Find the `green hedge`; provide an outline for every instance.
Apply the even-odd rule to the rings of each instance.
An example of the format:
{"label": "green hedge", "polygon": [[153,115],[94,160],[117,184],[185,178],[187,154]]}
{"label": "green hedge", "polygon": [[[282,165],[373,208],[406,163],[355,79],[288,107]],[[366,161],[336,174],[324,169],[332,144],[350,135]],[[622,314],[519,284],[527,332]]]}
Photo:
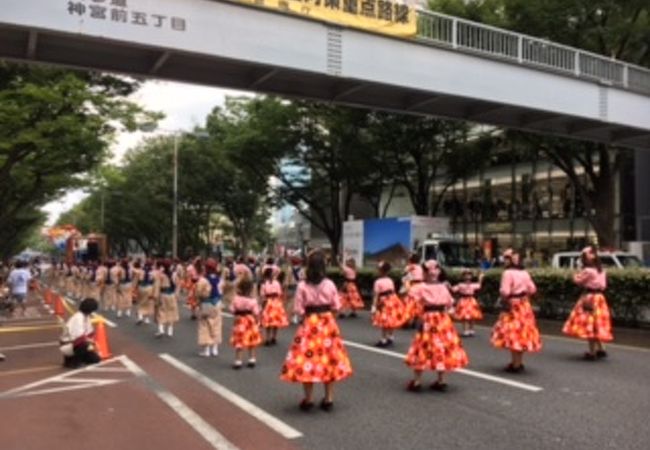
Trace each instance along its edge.
{"label": "green hedge", "polygon": [[[608,270],[608,288],[606,295],[616,323],[635,326],[650,324],[650,271],[646,270]],[[580,294],[580,290],[572,281],[573,272],[568,270],[534,269],[530,272],[538,288],[538,295],[532,301],[539,317],[557,319],[563,319],[567,317]],[[494,269],[486,272],[483,282],[483,288],[477,298],[486,312],[496,312],[501,269]],[[367,304],[371,301],[373,283],[377,276],[375,271],[363,269],[359,271],[357,279],[360,290]],[[340,270],[334,269],[327,274],[340,286],[343,280]],[[460,281],[460,272],[448,272],[448,280],[454,284]],[[399,290],[401,273],[394,271],[391,275]]]}

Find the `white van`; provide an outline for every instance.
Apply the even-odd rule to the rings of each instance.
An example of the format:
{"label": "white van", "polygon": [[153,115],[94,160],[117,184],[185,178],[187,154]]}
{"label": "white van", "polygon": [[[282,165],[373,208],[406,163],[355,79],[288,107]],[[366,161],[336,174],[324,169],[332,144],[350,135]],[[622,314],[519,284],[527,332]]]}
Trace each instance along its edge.
{"label": "white van", "polygon": [[[643,264],[637,256],[633,254],[624,252],[615,251],[613,252],[598,252],[603,268],[616,268],[620,269],[629,268],[639,268],[643,267]],[[552,262],[552,268],[569,269],[579,269],[581,264],[581,252],[561,252],[553,255]]]}

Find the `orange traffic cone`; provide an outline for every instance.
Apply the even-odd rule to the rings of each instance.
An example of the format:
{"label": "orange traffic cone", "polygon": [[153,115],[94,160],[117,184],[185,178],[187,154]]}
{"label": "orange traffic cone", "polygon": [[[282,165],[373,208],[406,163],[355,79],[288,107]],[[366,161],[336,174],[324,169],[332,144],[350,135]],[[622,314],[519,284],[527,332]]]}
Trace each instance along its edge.
{"label": "orange traffic cone", "polygon": [[65,311],[63,303],[63,299],[59,296],[57,294],[56,299],[54,305],[54,312],[56,316],[63,318],[65,314]]}
{"label": "orange traffic cone", "polygon": [[112,357],[110,350],[106,331],[104,322],[101,318],[97,323],[95,327],[95,343],[96,349],[98,354],[102,360]]}

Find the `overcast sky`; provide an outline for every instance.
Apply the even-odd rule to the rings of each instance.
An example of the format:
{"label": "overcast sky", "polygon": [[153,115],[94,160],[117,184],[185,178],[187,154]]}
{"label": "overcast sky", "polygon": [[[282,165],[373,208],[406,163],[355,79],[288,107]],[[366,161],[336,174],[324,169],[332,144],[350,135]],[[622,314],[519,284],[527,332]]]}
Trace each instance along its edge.
{"label": "overcast sky", "polygon": [[[203,125],[206,117],[215,106],[224,104],[226,96],[249,95],[244,92],[201,86],[159,81],[147,81],[138,92],[134,95],[133,100],[150,110],[163,112],[166,117],[159,125],[159,129],[170,130],[190,130],[197,125]],[[49,204],[42,208],[49,214],[48,224],[52,224],[57,220],[59,215],[69,209],[83,198],[84,194],[78,190],[68,194],[60,200]],[[143,137],[144,133],[122,133],[118,138],[112,149],[114,158],[117,162],[125,152],[137,144]]]}

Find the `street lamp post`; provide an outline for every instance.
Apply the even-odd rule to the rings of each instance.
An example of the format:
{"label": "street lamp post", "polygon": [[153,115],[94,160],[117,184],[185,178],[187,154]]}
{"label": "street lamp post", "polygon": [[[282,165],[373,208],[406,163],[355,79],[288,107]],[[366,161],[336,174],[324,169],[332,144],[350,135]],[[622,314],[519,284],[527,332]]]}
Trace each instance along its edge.
{"label": "street lamp post", "polygon": [[178,155],[179,133],[174,133],[173,165],[173,208],[172,229],[172,256],[175,260],[178,255]]}
{"label": "street lamp post", "polygon": [[206,131],[193,131],[175,130],[157,129],[155,124],[145,124],[140,129],[146,132],[152,132],[157,131],[161,133],[173,136],[174,141],[173,146],[173,201],[172,224],[172,257],[177,259],[178,255],[178,193],[179,163],[178,158],[180,137],[184,135],[189,135],[204,139],[210,136]]}

